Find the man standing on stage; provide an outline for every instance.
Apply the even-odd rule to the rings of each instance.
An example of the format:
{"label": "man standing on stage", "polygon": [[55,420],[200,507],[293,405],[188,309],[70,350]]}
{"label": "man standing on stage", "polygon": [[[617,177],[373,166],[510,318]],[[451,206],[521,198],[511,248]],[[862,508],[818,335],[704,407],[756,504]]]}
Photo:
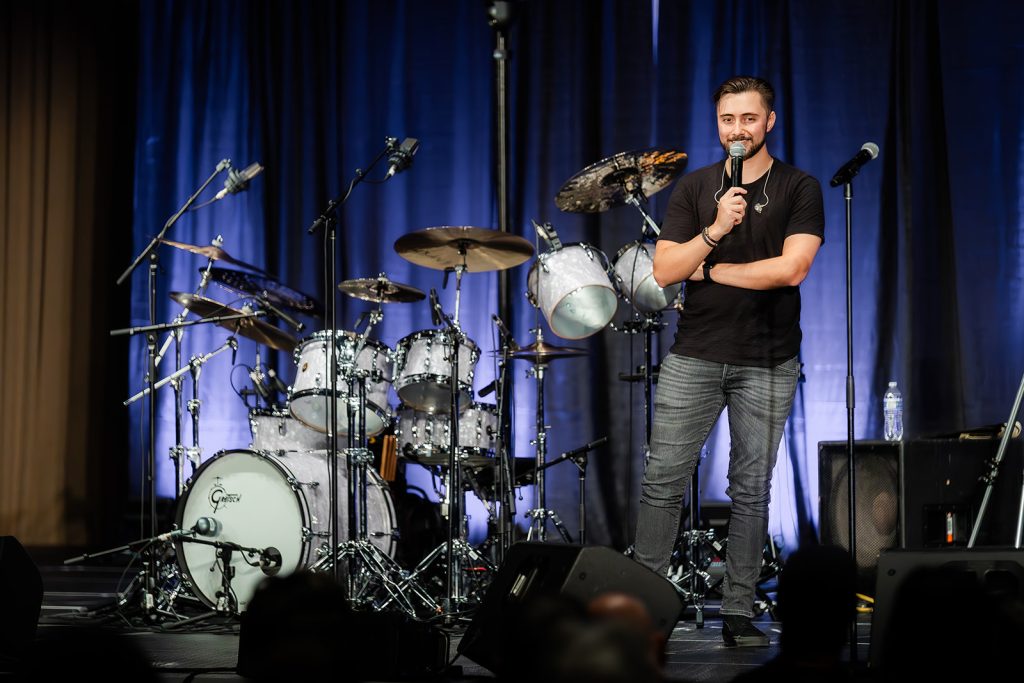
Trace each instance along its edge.
{"label": "man standing on stage", "polygon": [[825,234],[821,185],[811,176],[770,156],[765,142],[776,121],[772,85],[760,78],[738,76],[725,81],[714,93],[720,142],[727,152],[736,141],[743,145],[741,184],[733,188],[729,158],[684,176],[673,190],[654,258],[654,278],[663,287],[686,280],[686,296],[673,346],[661,365],[648,462],[645,469],[634,559],[664,575],[678,531],[683,497],[702,447],[723,408],[727,406],[731,441],[727,492],[732,501],[722,607],[723,637],[727,646],[768,646],[769,638],[752,624],[753,604],[767,534],[771,479],[783,430],[791,408],[801,367],[797,358],[801,340],[799,285],[808,273]]}

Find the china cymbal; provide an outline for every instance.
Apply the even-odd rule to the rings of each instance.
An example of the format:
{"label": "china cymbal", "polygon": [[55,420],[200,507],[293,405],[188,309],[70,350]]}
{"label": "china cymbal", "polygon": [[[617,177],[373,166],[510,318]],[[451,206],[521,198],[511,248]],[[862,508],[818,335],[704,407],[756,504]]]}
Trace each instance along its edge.
{"label": "china cymbal", "polygon": [[687,155],[678,150],[652,148],[651,149],[619,153],[586,167],[566,181],[553,200],[561,211],[597,213],[625,203],[627,198],[638,193],[648,197],[668,186],[682,171],[686,165]]}
{"label": "china cymbal", "polygon": [[427,228],[405,235],[396,241],[394,247],[398,254],[414,264],[441,270],[452,268],[465,264],[469,272],[479,272],[501,270],[520,265],[530,259],[534,252],[532,244],[524,238],[492,229],[467,226],[441,226]]}
{"label": "china cymbal", "polygon": [[519,359],[528,360],[534,363],[543,363],[549,360],[582,356],[588,353],[586,350],[572,347],[562,347],[549,344],[543,341],[539,341],[524,347],[523,347],[511,354],[513,358]]}
{"label": "china cymbal", "polygon": [[211,279],[225,287],[241,294],[264,299],[274,306],[284,307],[310,315],[323,316],[323,308],[315,299],[291,288],[268,276],[263,276],[236,270],[213,267],[210,273]]}
{"label": "china cymbal", "polygon": [[390,281],[385,275],[375,278],[352,279],[341,282],[338,286],[339,290],[352,297],[376,303],[404,303],[420,301],[426,298],[425,293],[411,286]]}
{"label": "china cymbal", "polygon": [[[261,344],[280,350],[290,352],[298,345],[298,339],[259,318],[249,318],[236,320],[223,321],[216,324],[235,333],[256,341]],[[205,297],[188,293],[169,292],[170,298],[202,318],[242,314],[247,312]]]}
{"label": "china cymbal", "polygon": [[225,250],[220,247],[212,245],[202,246],[193,245],[169,240],[161,239],[161,243],[211,259],[240,266],[247,269],[266,274],[264,270],[240,260],[236,259],[228,254]]}

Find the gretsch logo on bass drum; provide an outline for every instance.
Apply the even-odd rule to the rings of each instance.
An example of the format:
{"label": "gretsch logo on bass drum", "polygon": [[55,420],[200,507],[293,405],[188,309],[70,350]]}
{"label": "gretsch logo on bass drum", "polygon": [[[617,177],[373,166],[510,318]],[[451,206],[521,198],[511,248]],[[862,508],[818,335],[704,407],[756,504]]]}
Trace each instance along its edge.
{"label": "gretsch logo on bass drum", "polygon": [[220,477],[217,477],[210,491],[208,499],[214,513],[220,511],[221,507],[229,503],[239,502],[241,499],[241,494],[227,492],[222,483]]}

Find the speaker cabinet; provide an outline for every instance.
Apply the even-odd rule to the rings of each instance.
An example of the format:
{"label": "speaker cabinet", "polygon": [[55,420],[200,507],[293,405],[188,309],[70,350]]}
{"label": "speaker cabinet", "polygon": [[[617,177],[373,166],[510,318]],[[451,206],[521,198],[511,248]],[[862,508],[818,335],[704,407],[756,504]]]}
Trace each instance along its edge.
{"label": "speaker cabinet", "polygon": [[[867,591],[874,579],[879,554],[886,549],[903,546],[904,512],[900,503],[902,444],[898,442],[874,441],[855,442],[856,559],[859,586]],[[849,491],[847,442],[819,442],[819,536],[822,544],[835,545],[849,549]]]}
{"label": "speaker cabinet", "polygon": [[502,652],[502,637],[508,633],[503,620],[508,618],[509,612],[540,596],[564,596],[585,604],[598,595],[610,592],[620,592],[635,597],[644,604],[656,627],[667,639],[677,623],[682,604],[678,593],[669,581],[610,548],[523,542],[510,547],[503,564],[489,587],[482,603],[459,645],[459,652],[499,675],[503,669]]}
{"label": "speaker cabinet", "polygon": [[[936,625],[928,615],[915,610],[907,616],[919,633],[899,632],[900,638],[924,637],[938,657],[943,641],[953,648],[967,648],[967,643],[959,642],[955,636],[962,628],[980,632],[980,627],[970,621],[984,616],[969,611],[979,609],[973,598],[980,591],[1000,601],[1015,596],[1017,600],[1024,600],[1024,550],[1005,548],[949,548],[912,551],[894,550],[884,552],[879,559],[877,588],[871,626],[870,661],[872,667],[882,666],[883,651],[893,614],[893,608],[906,579],[919,569],[942,569],[950,571],[949,579],[950,592],[935,596],[926,588],[922,590],[931,610],[947,613],[951,623]],[[917,595],[904,609],[911,609],[922,596]],[[945,640],[930,641],[939,632]]]}
{"label": "speaker cabinet", "polygon": [[17,539],[12,536],[0,536],[0,671],[4,662],[13,663],[21,657],[34,640],[43,598],[43,585],[40,572]]}

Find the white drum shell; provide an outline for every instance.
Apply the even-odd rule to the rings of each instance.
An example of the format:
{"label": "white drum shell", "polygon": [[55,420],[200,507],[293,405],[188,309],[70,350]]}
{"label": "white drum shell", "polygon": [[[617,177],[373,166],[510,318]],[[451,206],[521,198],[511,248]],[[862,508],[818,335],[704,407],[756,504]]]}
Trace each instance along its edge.
{"label": "white drum shell", "polygon": [[[400,340],[396,346],[395,357],[394,386],[399,397],[404,404],[420,410],[441,413],[450,412],[451,398],[451,344],[446,330],[424,330],[409,335]],[[472,340],[467,339],[459,345],[458,385],[460,393],[460,406],[468,405],[473,395],[472,386],[476,363],[479,359],[479,349]]]}
{"label": "white drum shell", "polygon": [[[396,434],[400,453],[422,464],[442,466],[447,465],[450,448],[450,415],[429,413],[405,406],[398,406]],[[498,433],[497,407],[493,405],[474,403],[458,416],[460,461],[469,466],[481,466],[491,463]]]}
{"label": "white drum shell", "polygon": [[[279,575],[286,575],[310,565],[319,559],[319,550],[328,548],[330,505],[328,493],[328,464],[326,451],[276,454],[249,450],[221,451],[201,466],[189,481],[179,503],[177,522],[179,528],[190,529],[201,516],[216,519],[218,528],[215,534],[202,540],[231,542],[246,547],[275,548],[281,553],[282,563]],[[212,608],[217,605],[217,594],[222,588],[222,573],[213,546],[179,540],[176,544],[178,564],[196,596]],[[370,541],[388,555],[394,557],[396,541],[396,516],[387,485],[372,468],[367,468],[367,527]],[[237,612],[245,611],[257,587],[266,577],[260,568],[251,566],[235,551],[230,562],[236,571],[231,580]],[[338,530],[343,537],[347,535],[348,470],[342,457],[338,469]]]}
{"label": "white drum shell", "polygon": [[592,335],[601,330],[612,320],[618,306],[618,298],[608,273],[607,259],[604,253],[588,243],[565,245],[562,249],[541,254],[528,273],[528,289],[530,302],[541,310],[553,332],[564,339],[581,339]]}
{"label": "white drum shell", "polygon": [[289,411],[270,408],[254,408],[249,411],[249,420],[252,437],[251,448],[255,450],[272,451],[300,451],[325,450],[328,446],[328,438],[326,434],[314,430],[292,417]]}
{"label": "white drum shell", "polygon": [[681,284],[675,284],[665,288],[659,286],[653,276],[653,246],[635,240],[621,248],[617,254],[613,264],[613,269],[618,287],[624,299],[637,310],[644,313],[653,313],[669,307],[680,292]]}
{"label": "white drum shell", "polygon": [[[349,392],[347,373],[353,368],[369,373],[365,386],[366,399],[365,416],[367,435],[372,436],[381,433],[390,421],[389,389],[392,378],[392,352],[388,347],[369,338],[356,356],[357,334],[347,331],[336,331],[338,366],[336,405],[336,431],[340,436],[349,434],[348,414]],[[327,331],[318,331],[298,345],[293,353],[297,368],[295,380],[289,391],[289,410],[294,417],[313,429],[327,433],[328,422],[326,397],[330,392],[330,379],[327,373],[330,348],[328,341],[331,337]],[[350,401],[358,401],[354,393]]]}

